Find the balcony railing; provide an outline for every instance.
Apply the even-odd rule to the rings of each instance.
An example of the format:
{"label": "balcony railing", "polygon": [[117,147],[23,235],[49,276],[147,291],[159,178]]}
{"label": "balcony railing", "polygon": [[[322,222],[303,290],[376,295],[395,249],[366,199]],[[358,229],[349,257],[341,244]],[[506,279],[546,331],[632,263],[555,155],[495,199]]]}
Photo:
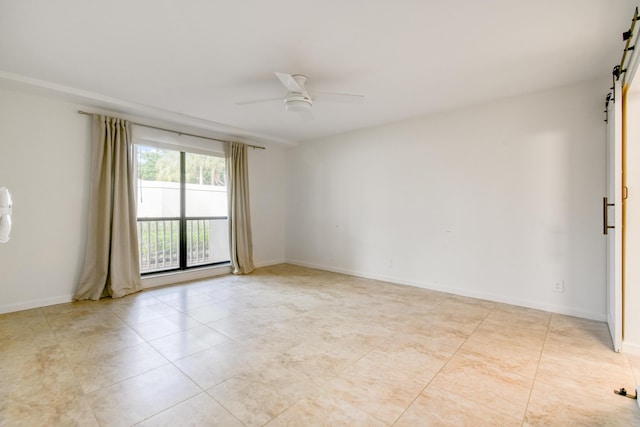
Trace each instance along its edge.
{"label": "balcony railing", "polygon": [[[146,273],[177,269],[180,268],[180,218],[138,218],[137,228],[138,236],[141,273]],[[201,217],[197,218],[186,218],[186,234],[185,239],[186,267],[220,263],[229,261],[228,232],[228,222],[226,217]]]}

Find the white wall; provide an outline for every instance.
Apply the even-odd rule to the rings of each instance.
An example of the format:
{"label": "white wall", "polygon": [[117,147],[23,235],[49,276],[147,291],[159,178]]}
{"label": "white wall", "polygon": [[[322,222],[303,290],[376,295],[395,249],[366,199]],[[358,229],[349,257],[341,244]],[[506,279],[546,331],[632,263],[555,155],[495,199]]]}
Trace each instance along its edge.
{"label": "white wall", "polygon": [[[604,193],[604,128],[601,109],[607,82],[593,82],[550,92],[521,97],[304,144],[294,149],[272,148],[249,151],[254,257],[258,266],[287,260],[313,266],[589,317],[603,320],[605,311],[604,270],[604,241],[601,231],[601,198]],[[76,114],[77,105],[0,89],[0,184],[8,187],[14,195],[14,227],[10,243],[0,245],[0,312],[66,301],[71,297],[81,267],[84,245],[89,176],[89,118]],[[565,280],[565,293],[552,293],[553,282]]]}
{"label": "white wall", "polygon": [[[524,96],[307,143],[290,150],[287,160],[287,259],[294,263],[576,315],[605,320],[605,242],[601,230],[601,199],[605,189],[605,128],[602,110],[607,81],[597,81],[537,94]],[[552,292],[555,282],[564,283],[564,293]]]}
{"label": "white wall", "polygon": [[78,115],[73,105],[9,91],[0,90],[0,183],[11,191],[14,200],[12,236],[10,242],[0,245],[0,312],[10,311],[68,301],[71,297],[80,271],[86,236],[86,219],[89,184],[88,178],[90,153],[87,144],[90,133],[90,122],[87,117]]}
{"label": "white wall", "polygon": [[[89,196],[90,118],[77,114],[79,106],[57,100],[0,89],[0,186],[6,186],[12,192],[14,203],[12,236],[8,243],[0,245],[0,313],[70,301],[83,264],[82,263],[86,236],[86,218]],[[284,150],[277,147],[269,147],[265,150],[250,151],[249,159],[252,218],[255,262],[260,265],[284,261]]]}
{"label": "white wall", "polygon": [[286,149],[274,146],[268,146],[266,150],[250,149],[248,158],[249,162],[249,187],[251,202],[251,213],[252,233],[254,252],[254,262],[257,267],[285,262],[285,157]]}

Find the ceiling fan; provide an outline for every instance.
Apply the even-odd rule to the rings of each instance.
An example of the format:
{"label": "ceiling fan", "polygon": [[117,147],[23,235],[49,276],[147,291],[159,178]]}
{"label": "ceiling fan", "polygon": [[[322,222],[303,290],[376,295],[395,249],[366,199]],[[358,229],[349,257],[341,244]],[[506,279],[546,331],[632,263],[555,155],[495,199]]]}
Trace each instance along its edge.
{"label": "ceiling fan", "polygon": [[[275,74],[283,86],[287,89],[287,93],[283,100],[286,111],[305,112],[310,111],[314,101],[320,101],[350,103],[364,103],[364,96],[351,94],[314,91],[312,96],[306,86],[307,80],[307,76],[300,74],[291,74],[275,72]],[[236,105],[246,105],[273,101],[282,99],[282,97],[272,98],[246,101],[236,103]]]}

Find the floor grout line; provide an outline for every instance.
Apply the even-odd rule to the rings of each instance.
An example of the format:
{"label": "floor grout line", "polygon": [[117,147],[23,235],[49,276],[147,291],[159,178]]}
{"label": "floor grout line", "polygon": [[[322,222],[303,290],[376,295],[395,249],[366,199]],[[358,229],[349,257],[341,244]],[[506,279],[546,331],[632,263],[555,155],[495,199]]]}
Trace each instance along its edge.
{"label": "floor grout line", "polygon": [[[460,345],[456,349],[449,357],[445,363],[440,367],[427,383],[406,408],[404,410],[396,419],[392,425],[393,427],[409,409],[431,384],[433,381],[448,364],[451,360],[458,352],[464,345],[475,331],[479,328],[482,323],[491,313],[495,309],[495,305],[484,318],[478,324],[474,329]],[[437,306],[442,305],[445,300],[442,300]]]}
{"label": "floor grout line", "polygon": [[535,370],[531,387],[529,391],[529,394],[525,408],[525,410],[521,424],[523,426],[527,416],[527,414],[533,393],[533,390],[535,387],[537,379],[537,375],[547,341],[547,338],[549,334],[551,322],[553,316],[551,314],[547,322],[547,327],[545,332],[545,336],[536,365],[536,370]]}
{"label": "floor grout line", "polygon": [[[38,324],[33,323],[33,332],[26,331],[35,336],[38,328],[45,328],[64,358],[63,371],[69,371],[73,377],[73,382],[82,391],[87,419],[90,411],[95,421],[102,425],[106,421],[104,407],[99,413],[89,402],[89,393],[84,392],[79,375],[85,375],[73,367],[92,359],[98,362],[108,356],[121,352],[123,362],[128,357],[151,354],[144,349],[149,348],[153,353],[153,364],[162,360],[162,365],[114,381],[91,393],[111,387],[156,370],[166,368],[166,372],[186,383],[186,379],[196,387],[190,385],[185,389],[197,394],[187,397],[182,397],[165,407],[135,423],[139,423],[169,411],[175,413],[177,407],[198,396],[205,395],[222,408],[226,414],[242,424],[246,424],[247,418],[237,411],[233,412],[212,395],[212,390],[234,379],[242,380],[242,372],[254,371],[258,376],[262,366],[271,366],[270,361],[289,353],[291,362],[296,363],[317,386],[302,386],[288,405],[265,423],[268,424],[282,416],[283,421],[288,422],[300,415],[301,410],[293,408],[308,397],[312,404],[316,392],[324,387],[328,390],[343,386],[341,380],[330,386],[329,381],[353,374],[359,390],[367,380],[376,369],[385,372],[384,377],[379,379],[380,388],[374,393],[383,393],[385,385],[390,392],[398,378],[419,372],[424,373],[425,379],[416,384],[406,385],[405,390],[419,390],[413,398],[405,391],[402,400],[404,408],[390,425],[398,425],[429,387],[441,390],[449,396],[445,400],[457,396],[455,392],[442,388],[442,376],[437,385],[433,383],[451,364],[454,357],[463,355],[466,345],[469,351],[463,356],[483,357],[482,340],[500,329],[499,322],[508,317],[500,317],[502,304],[494,303],[490,306],[475,302],[480,300],[452,295],[420,288],[413,290],[402,287],[386,286],[383,282],[367,279],[346,277],[338,274],[327,274],[297,267],[293,268],[266,268],[251,277],[233,277],[228,280],[206,280],[213,286],[219,286],[226,298],[210,305],[239,307],[240,311],[205,324],[191,315],[210,304],[191,306],[187,303],[181,304],[170,296],[172,292],[197,300],[196,296],[183,286],[199,286],[192,289],[210,297],[215,298],[200,281],[180,286],[163,288],[163,294],[171,303],[165,301],[150,293],[144,296],[144,292],[127,299],[63,304],[57,308],[47,309],[39,308],[32,311],[38,314]],[[533,374],[517,375],[528,378],[530,385],[520,425],[524,425],[534,398],[534,387],[545,378],[540,366],[546,350],[557,341],[550,341],[554,316],[566,323],[558,323],[560,327],[578,331],[577,337],[585,335],[587,339],[598,340],[600,336],[601,322],[592,324],[565,321],[563,316],[551,314],[545,319],[546,327]],[[215,360],[240,354],[250,358],[251,354],[260,355],[263,359],[239,366],[230,365],[234,370],[229,377],[207,389],[203,386],[216,379],[226,377],[226,372],[214,373],[209,377],[200,377],[199,368],[182,370],[178,365],[185,367],[185,359],[217,348]],[[96,337],[103,333],[111,334],[109,327],[116,324],[114,331],[126,332],[126,337],[116,339],[114,343],[127,343],[130,337],[138,337],[140,342],[106,350],[101,342],[96,348],[86,350],[91,356],[73,363],[70,359],[85,354],[81,348],[69,347],[71,353],[66,353],[60,343],[64,340],[74,340],[87,334]],[[437,321],[438,327],[444,327],[452,321],[456,322],[456,310],[465,310],[465,306],[475,311],[466,318],[478,323],[472,328],[465,327],[462,322],[459,331],[464,331],[464,335],[441,338],[427,331],[437,323],[429,316],[440,313]],[[176,347],[181,339],[197,341],[199,336],[204,336],[202,343],[206,347],[201,349],[200,344],[193,346],[197,351],[172,360],[154,345],[155,341],[176,336]],[[415,360],[434,360],[441,365],[403,371],[400,360],[405,357],[412,357],[414,351],[433,354],[432,358]],[[335,398],[388,425],[391,416],[357,400],[349,400],[349,394]],[[153,322],[164,325],[161,321],[165,316],[154,317],[153,310],[146,308],[151,306],[170,315],[176,313],[183,317],[170,319],[177,321],[177,331],[156,337],[163,330],[153,331]],[[228,318],[231,323],[234,317],[242,322],[227,331],[232,337],[215,328],[212,323]],[[501,367],[495,360],[482,358],[478,363],[492,366],[488,373],[498,373],[494,369],[499,368],[516,376],[509,368]],[[314,346],[320,343],[324,346],[315,350],[327,355],[324,359],[312,360]],[[479,396],[473,399],[460,395],[461,399],[467,400],[477,406],[486,402]],[[236,382],[219,390],[218,394],[233,386],[237,390],[244,390],[233,384],[250,387],[251,381],[245,385]],[[509,411],[502,411],[489,404],[487,408],[507,418]],[[273,386],[267,379],[280,371],[274,371],[265,377],[265,390]],[[536,326],[536,337],[531,343],[536,342],[542,335],[542,325]],[[189,330],[204,327],[218,335],[203,330],[190,335]],[[512,312],[514,317],[528,315],[518,308]],[[168,356],[180,350],[171,350],[169,345],[175,345],[169,340],[166,348]],[[635,374],[630,360],[625,357],[628,372]],[[427,346],[432,336],[436,345],[432,352]],[[535,352],[523,359],[533,365]],[[326,409],[335,403],[330,400],[318,407]],[[522,333],[513,330],[514,338],[524,339]],[[427,302],[428,309],[420,309],[422,299]],[[420,331],[424,327],[424,342],[420,343]],[[429,297],[438,298],[437,302],[428,303]],[[201,368],[206,369],[208,362],[205,357]],[[17,325],[30,320],[20,320],[16,314]],[[138,351],[130,350],[138,346],[146,346]],[[525,400],[523,395],[520,400],[514,400],[518,405]],[[107,379],[118,377],[108,372]],[[11,319],[10,315],[4,315],[0,319]],[[283,364],[279,369],[288,370],[287,365]],[[367,322],[376,323],[375,327],[368,326]],[[164,330],[174,328],[167,323]],[[237,404],[225,397],[227,403]],[[298,353],[289,351],[299,347]],[[437,396],[430,390],[429,397]],[[143,384],[142,379],[133,385]],[[470,343],[474,336],[479,339]],[[215,341],[224,336],[224,341]],[[399,370],[394,375],[396,364]],[[361,375],[364,382],[358,383]],[[383,352],[374,357],[376,351]],[[508,366],[519,366],[509,362]],[[352,368],[358,370],[348,374]],[[522,319],[536,319],[530,316]],[[141,321],[146,316],[153,317]],[[0,347],[0,357],[4,353]],[[506,328],[502,333],[509,334]],[[371,361],[364,362],[368,357]]]}

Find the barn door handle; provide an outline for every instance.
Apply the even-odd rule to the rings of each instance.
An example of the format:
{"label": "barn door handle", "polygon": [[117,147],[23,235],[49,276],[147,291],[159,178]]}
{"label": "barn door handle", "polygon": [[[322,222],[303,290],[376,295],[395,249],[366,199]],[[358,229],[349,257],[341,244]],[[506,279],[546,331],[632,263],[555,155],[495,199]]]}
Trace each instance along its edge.
{"label": "barn door handle", "polygon": [[607,235],[608,233],[608,229],[614,229],[615,227],[616,226],[608,225],[608,207],[612,207],[616,205],[613,203],[608,203],[608,201],[607,197],[603,197],[603,234]]}

